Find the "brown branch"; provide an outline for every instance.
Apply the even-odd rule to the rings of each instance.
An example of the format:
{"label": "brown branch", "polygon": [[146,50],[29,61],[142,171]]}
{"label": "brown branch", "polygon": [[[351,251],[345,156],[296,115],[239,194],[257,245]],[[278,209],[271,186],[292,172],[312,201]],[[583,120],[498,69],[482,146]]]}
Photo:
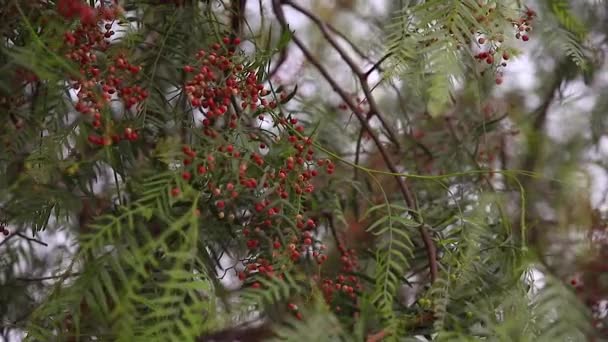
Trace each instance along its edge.
{"label": "brown branch", "polygon": [[368,69],[364,74],[367,79],[371,73],[375,70],[382,71],[381,67],[382,66],[380,65],[393,55],[389,52],[376,62]]}
{"label": "brown branch", "polygon": [[326,27],[335,34],[344,40],[360,57],[369,61],[371,61],[370,60],[364,52],[352,41],[343,33],[335,28],[335,27],[328,23],[325,23]]}
{"label": "brown branch", "polygon": [[[377,135],[375,134],[366,117],[358,110],[356,105],[344,90],[337,83],[319,61],[295,34],[292,37],[293,42],[297,45],[311,64],[320,72],[323,77],[338,94],[349,108],[353,111],[363,128],[369,135],[378,149],[389,171],[396,174],[400,173]],[[436,247],[429,232],[417,210],[417,205],[416,200],[410,189],[406,184],[403,176],[399,175],[394,176],[400,191],[414,219],[419,223],[419,230],[426,249],[432,283],[436,280],[438,271],[436,253]],[[370,92],[366,81],[365,76],[349,57],[342,53],[340,54],[353,70],[358,73],[359,78],[362,80],[362,85],[370,106],[378,114],[376,104]],[[281,0],[273,0],[273,9],[279,22],[285,30],[288,26],[281,5]],[[310,14],[315,22],[317,22],[325,33],[328,40],[335,46],[335,41],[328,35],[326,30],[320,20]],[[282,1],[297,9],[300,7],[288,1]],[[339,52],[343,50],[338,48]],[[382,115],[376,115],[380,118]]]}
{"label": "brown branch", "polygon": [[32,242],[48,247],[48,244],[40,240],[33,238],[31,238],[19,232],[17,232],[13,234],[17,236],[18,236],[30,242]]}
{"label": "brown branch", "polygon": [[[361,84],[362,89],[369,105],[370,111],[369,109],[368,117],[375,115],[378,119],[385,130],[386,130],[388,139],[396,146],[397,150],[400,150],[400,144],[396,135],[391,127],[382,116],[374,97],[373,96],[367,80],[369,75],[361,70],[361,69],[357,64],[340,46],[330,33],[326,24],[308,10],[295,3],[290,0],[283,0],[282,3],[290,6],[307,17],[317,25],[324,37],[338,53],[351,69],[357,77]],[[351,110],[356,111],[352,107]]]}
{"label": "brown branch", "polygon": [[232,0],[232,14],[230,19],[231,23],[231,30],[233,35],[238,36],[241,32],[241,28],[242,24],[245,19],[246,0]]}
{"label": "brown branch", "polygon": [[382,330],[374,334],[368,335],[366,342],[379,342],[381,341],[388,335],[386,331]]}

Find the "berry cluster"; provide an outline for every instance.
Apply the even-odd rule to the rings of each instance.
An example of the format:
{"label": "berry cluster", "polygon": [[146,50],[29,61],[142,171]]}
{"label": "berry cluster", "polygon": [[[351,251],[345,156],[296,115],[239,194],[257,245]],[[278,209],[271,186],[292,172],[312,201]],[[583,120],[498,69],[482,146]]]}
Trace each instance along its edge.
{"label": "berry cluster", "polygon": [[72,77],[72,88],[78,92],[75,107],[76,111],[89,117],[91,126],[99,133],[89,135],[88,139],[93,145],[107,146],[118,142],[123,139],[133,141],[138,138],[138,133],[129,126],[123,128],[122,132],[118,131],[114,121],[109,113],[109,103],[115,95],[124,105],[128,109],[132,108],[145,100],[149,93],[138,84],[138,76],[142,67],[130,63],[123,53],[113,57],[106,56],[112,61],[110,65],[99,63],[99,54],[106,53],[110,45],[110,39],[115,33],[112,29],[114,23],[121,13],[120,7],[105,7],[94,8],[75,0],[67,0],[58,2],[58,12],[67,20],[79,20],[77,27],[64,33],[64,56],[78,66],[80,72]]}
{"label": "berry cluster", "polygon": [[341,266],[340,273],[333,279],[325,279],[322,283],[321,287],[326,301],[331,304],[338,313],[343,310],[340,304],[346,301],[356,301],[358,292],[362,291],[362,286],[358,277],[352,274],[356,271],[358,264],[358,260],[354,249],[345,249],[341,244],[338,248],[340,255],[340,262]]}
{"label": "berry cluster", "polygon": [[[257,71],[244,67],[242,57],[236,53],[236,46],[241,43],[239,38],[226,37],[197,52],[194,64],[183,66],[187,79],[183,88],[193,109],[203,114],[201,143],[183,146],[180,175],[185,184],[196,189],[205,200],[199,211],[209,220],[217,220],[219,225],[223,223],[238,234],[249,256],[243,262],[244,268],[236,274],[246,286],[261,288],[260,277],[282,277],[284,273],[302,263],[309,262],[321,265],[327,260],[319,233],[319,220],[308,205],[311,196],[315,190],[314,179],[323,171],[327,174],[335,173],[335,165],[331,160],[315,158],[314,138],[306,135],[304,127],[294,115],[276,114],[274,110],[290,98],[284,91],[278,94],[261,83]],[[355,252],[342,249],[341,261],[345,272],[353,270],[356,266]],[[335,282],[344,288],[349,298],[354,298],[358,280],[350,275],[347,280]],[[171,195],[179,201],[184,189],[176,185],[171,191]],[[273,130],[261,128],[265,124],[272,124]],[[296,316],[301,313],[291,308]]]}
{"label": "berry cluster", "polygon": [[516,20],[513,20],[513,25],[516,32],[515,37],[516,39],[520,39],[526,43],[529,39],[529,33],[532,29],[532,23],[536,16],[537,15],[535,11],[529,8],[526,8],[521,17]]}
{"label": "berry cluster", "polygon": [[[486,64],[494,69],[496,75],[495,82],[499,86],[503,81],[503,68],[507,66],[507,62],[510,57],[508,49],[503,46],[504,41],[504,37],[503,33],[499,33],[490,35],[485,35],[481,32],[477,32],[478,36],[476,42],[479,48],[479,52],[473,56],[478,62]],[[536,16],[536,12],[526,7],[519,19],[509,19],[513,24],[515,31],[515,38],[526,42],[530,40],[529,33],[532,29],[532,22]],[[492,13],[495,9],[489,4],[481,5],[484,9],[485,13],[477,17],[478,21],[483,22],[490,21],[492,17]]]}

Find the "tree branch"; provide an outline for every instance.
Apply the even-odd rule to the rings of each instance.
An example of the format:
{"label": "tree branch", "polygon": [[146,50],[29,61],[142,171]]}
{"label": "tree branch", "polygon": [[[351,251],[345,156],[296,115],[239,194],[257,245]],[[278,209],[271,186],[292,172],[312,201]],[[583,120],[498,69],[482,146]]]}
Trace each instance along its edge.
{"label": "tree branch", "polygon": [[17,232],[13,234],[17,236],[18,236],[30,242],[32,242],[48,247],[48,244],[40,240],[33,238],[31,238],[19,232]]}
{"label": "tree branch", "polygon": [[[387,136],[396,147],[400,151],[400,144],[398,139],[392,128],[386,121],[380,111],[367,81],[369,75],[361,70],[361,69],[353,59],[342,49],[334,38],[330,33],[326,24],[308,10],[295,3],[290,0],[282,0],[283,3],[290,6],[306,16],[312,21],[313,21],[320,30],[324,37],[338,53],[351,69],[360,82],[361,86],[370,108],[368,115],[368,119],[374,115],[376,116],[387,133]],[[356,111],[355,109],[351,108],[351,110]]]}

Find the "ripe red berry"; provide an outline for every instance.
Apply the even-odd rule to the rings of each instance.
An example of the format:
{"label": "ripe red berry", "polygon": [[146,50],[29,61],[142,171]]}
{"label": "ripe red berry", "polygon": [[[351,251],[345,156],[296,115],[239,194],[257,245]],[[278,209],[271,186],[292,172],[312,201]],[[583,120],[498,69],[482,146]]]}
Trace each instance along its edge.
{"label": "ripe red berry", "polygon": [[171,189],[171,196],[175,197],[179,196],[180,192],[180,189],[178,188],[175,188]]}
{"label": "ripe red berry", "polygon": [[182,177],[185,181],[189,181],[191,178],[191,173],[187,171],[185,171],[182,173]]}
{"label": "ripe red berry", "polygon": [[529,36],[525,35],[524,35],[521,37],[524,42],[527,42],[529,40]]}

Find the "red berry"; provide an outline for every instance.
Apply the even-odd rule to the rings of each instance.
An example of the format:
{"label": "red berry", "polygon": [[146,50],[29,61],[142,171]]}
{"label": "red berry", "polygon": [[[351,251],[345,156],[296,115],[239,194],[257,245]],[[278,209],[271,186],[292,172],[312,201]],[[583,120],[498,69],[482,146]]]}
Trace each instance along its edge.
{"label": "red berry", "polygon": [[525,35],[524,35],[521,37],[524,42],[527,42],[529,40],[529,36]]}
{"label": "red berry", "polygon": [[92,7],[84,5],[81,5],[80,12],[80,14],[79,12],[81,23],[87,25],[91,25],[95,24],[95,18],[96,14],[94,9]]}
{"label": "red berry", "polygon": [[185,181],[189,181],[191,178],[191,173],[187,171],[185,171],[182,173],[182,177]]}
{"label": "red berry", "polygon": [[175,197],[179,196],[180,192],[180,189],[178,188],[174,188],[172,189],[171,190],[171,194],[174,198]]}

